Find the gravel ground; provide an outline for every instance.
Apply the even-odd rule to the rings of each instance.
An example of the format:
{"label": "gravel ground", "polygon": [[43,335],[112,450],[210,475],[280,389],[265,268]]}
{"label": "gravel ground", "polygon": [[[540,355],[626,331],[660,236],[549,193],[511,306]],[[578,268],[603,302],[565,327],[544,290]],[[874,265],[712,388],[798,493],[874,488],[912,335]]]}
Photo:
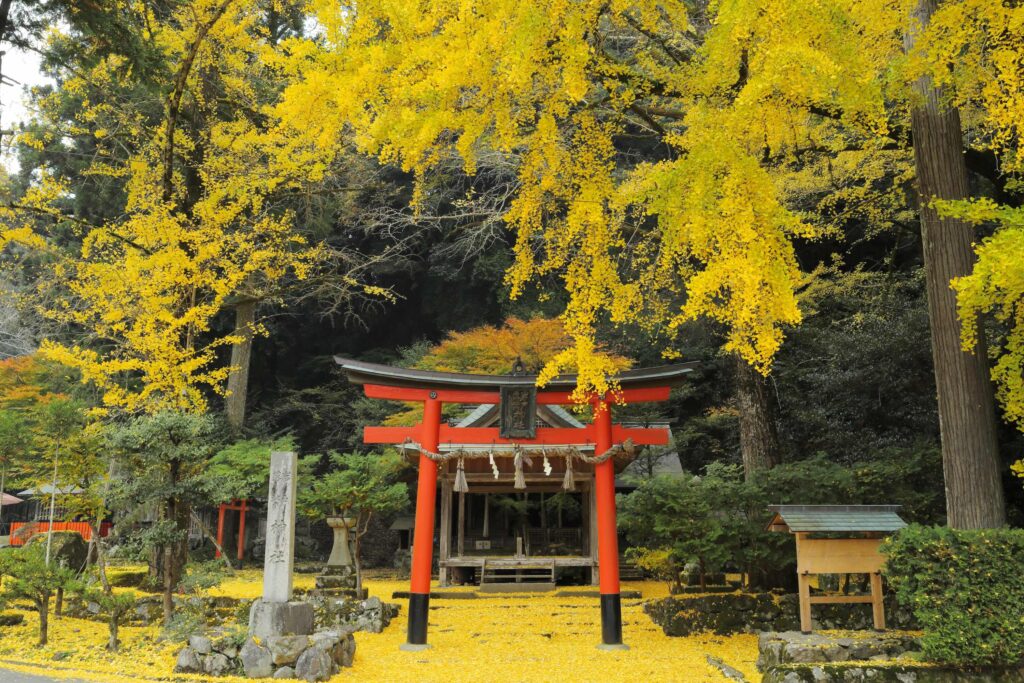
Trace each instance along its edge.
{"label": "gravel ground", "polygon": [[62,683],[86,683],[77,679],[56,679],[47,677],[32,675],[11,671],[0,668],[0,683],[54,683],[59,680]]}

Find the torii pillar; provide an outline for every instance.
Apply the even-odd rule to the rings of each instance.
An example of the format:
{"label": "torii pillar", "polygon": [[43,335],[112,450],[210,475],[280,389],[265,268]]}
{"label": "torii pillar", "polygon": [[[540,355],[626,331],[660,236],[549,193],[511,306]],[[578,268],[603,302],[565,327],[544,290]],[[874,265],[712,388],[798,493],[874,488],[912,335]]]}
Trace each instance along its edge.
{"label": "torii pillar", "polygon": [[[407,641],[399,647],[407,651],[418,651],[428,648],[427,631],[431,577],[438,464],[421,452],[419,459],[415,524],[412,554],[411,581],[408,616]],[[423,451],[436,452],[438,448],[442,404],[435,391],[431,391],[424,403],[423,419],[420,428],[420,443]]]}
{"label": "torii pillar", "polygon": [[[602,643],[598,647],[605,650],[624,650],[629,648],[622,641],[622,628],[618,541],[616,521],[615,486],[615,474],[613,458],[609,457],[595,466],[595,488],[597,517],[600,606],[602,629]],[[595,454],[607,453],[613,447],[612,436],[611,407],[604,398],[594,401]]]}

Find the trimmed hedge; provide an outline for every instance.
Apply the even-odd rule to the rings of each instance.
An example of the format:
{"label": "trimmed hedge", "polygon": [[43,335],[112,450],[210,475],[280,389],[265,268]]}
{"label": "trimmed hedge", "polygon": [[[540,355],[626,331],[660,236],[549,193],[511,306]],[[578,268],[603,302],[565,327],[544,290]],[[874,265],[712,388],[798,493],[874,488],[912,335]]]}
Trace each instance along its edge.
{"label": "trimmed hedge", "polygon": [[1024,530],[1003,529],[962,531],[941,527],[910,526],[886,541],[884,551],[888,556],[885,572],[901,604],[913,610],[925,633],[922,639],[923,653],[931,661],[964,667],[1017,666],[1024,660]]}

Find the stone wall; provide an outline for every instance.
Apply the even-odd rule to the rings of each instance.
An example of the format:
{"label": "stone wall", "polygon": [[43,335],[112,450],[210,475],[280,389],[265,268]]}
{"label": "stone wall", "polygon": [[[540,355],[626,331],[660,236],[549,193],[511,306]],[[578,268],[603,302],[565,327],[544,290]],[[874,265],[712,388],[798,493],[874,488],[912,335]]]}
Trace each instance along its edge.
{"label": "stone wall", "polygon": [[174,671],[178,673],[199,673],[213,676],[240,674],[253,678],[301,679],[308,681],[325,681],[345,667],[351,667],[356,647],[351,631],[325,630],[309,635],[290,635],[269,637],[260,641],[250,638],[241,645],[233,638],[214,639],[200,635],[191,635],[188,645],[179,652]]}
{"label": "stone wall", "polygon": [[893,631],[878,632],[866,631],[839,631],[807,634],[797,632],[763,633],[759,636],[759,650],[758,669],[763,672],[762,683],[1024,683],[1024,669],[997,669],[982,671],[965,671],[918,661],[921,644],[916,633]]}
{"label": "stone wall", "polygon": [[855,664],[792,664],[772,669],[763,676],[762,683],[1024,683],[1024,671],[1018,669],[1010,670],[965,671],[918,664],[892,665],[884,663],[874,664],[859,663]]}
{"label": "stone wall", "polygon": [[921,644],[916,632],[888,631],[879,633],[870,631],[853,631],[804,634],[797,631],[760,633],[758,641],[759,656],[757,662],[758,670],[765,671],[781,665],[796,663],[830,663],[858,661],[896,660],[921,651]]}
{"label": "stone wall", "polygon": [[[252,636],[239,643],[239,638],[222,633],[222,627],[216,628],[212,634],[194,634],[178,655],[175,671],[216,676],[230,674],[242,674],[251,678],[297,678],[309,681],[325,681],[343,668],[351,666],[355,648],[354,631],[381,633],[399,612],[399,605],[383,602],[375,596],[362,601],[351,598],[313,595],[307,599],[312,605],[311,621],[299,633],[311,631],[314,622],[318,630],[312,635],[284,635],[261,638]],[[250,631],[255,635],[266,632],[295,633],[288,629],[262,629],[250,623]],[[235,613],[253,601],[233,601]],[[261,622],[258,616],[249,618],[252,623]]]}
{"label": "stone wall", "polygon": [[[723,635],[737,633],[755,633],[765,631],[799,631],[799,611],[798,596],[794,594],[746,593],[737,591],[732,593],[703,595],[681,595],[645,602],[644,611],[670,636],[685,636],[708,631]],[[818,629],[872,629],[871,610],[870,604],[838,604],[834,605],[815,605],[812,609],[813,628]],[[886,596],[886,623],[893,628],[911,629],[916,627],[909,611],[898,607],[893,596]]]}

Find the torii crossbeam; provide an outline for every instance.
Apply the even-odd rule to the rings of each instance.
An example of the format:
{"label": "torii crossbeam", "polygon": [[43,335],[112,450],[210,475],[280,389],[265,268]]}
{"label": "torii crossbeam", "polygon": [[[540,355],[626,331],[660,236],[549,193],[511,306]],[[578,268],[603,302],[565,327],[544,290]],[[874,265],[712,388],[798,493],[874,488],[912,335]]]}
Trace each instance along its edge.
{"label": "torii crossbeam", "polygon": [[[364,442],[368,444],[419,444],[418,473],[407,640],[402,649],[417,650],[427,647],[427,622],[431,579],[438,464],[433,457],[442,442],[484,447],[507,446],[530,447],[572,446],[593,447],[595,453],[594,480],[597,519],[598,561],[602,631],[602,649],[625,649],[622,637],[619,559],[615,503],[615,468],[610,454],[614,447],[629,441],[637,445],[666,445],[669,437],[668,429],[626,427],[612,423],[612,408],[615,404],[666,401],[671,387],[681,384],[698,363],[690,363],[627,371],[616,377],[619,389],[614,396],[592,396],[594,422],[582,427],[538,427],[534,422],[533,405],[573,404],[570,394],[577,384],[575,375],[558,376],[537,390],[535,375],[481,375],[411,370],[335,357],[351,382],[362,385],[368,398],[423,403],[422,422],[412,427],[365,426]],[[494,404],[500,407],[501,427],[452,427],[440,420],[444,404]]]}

